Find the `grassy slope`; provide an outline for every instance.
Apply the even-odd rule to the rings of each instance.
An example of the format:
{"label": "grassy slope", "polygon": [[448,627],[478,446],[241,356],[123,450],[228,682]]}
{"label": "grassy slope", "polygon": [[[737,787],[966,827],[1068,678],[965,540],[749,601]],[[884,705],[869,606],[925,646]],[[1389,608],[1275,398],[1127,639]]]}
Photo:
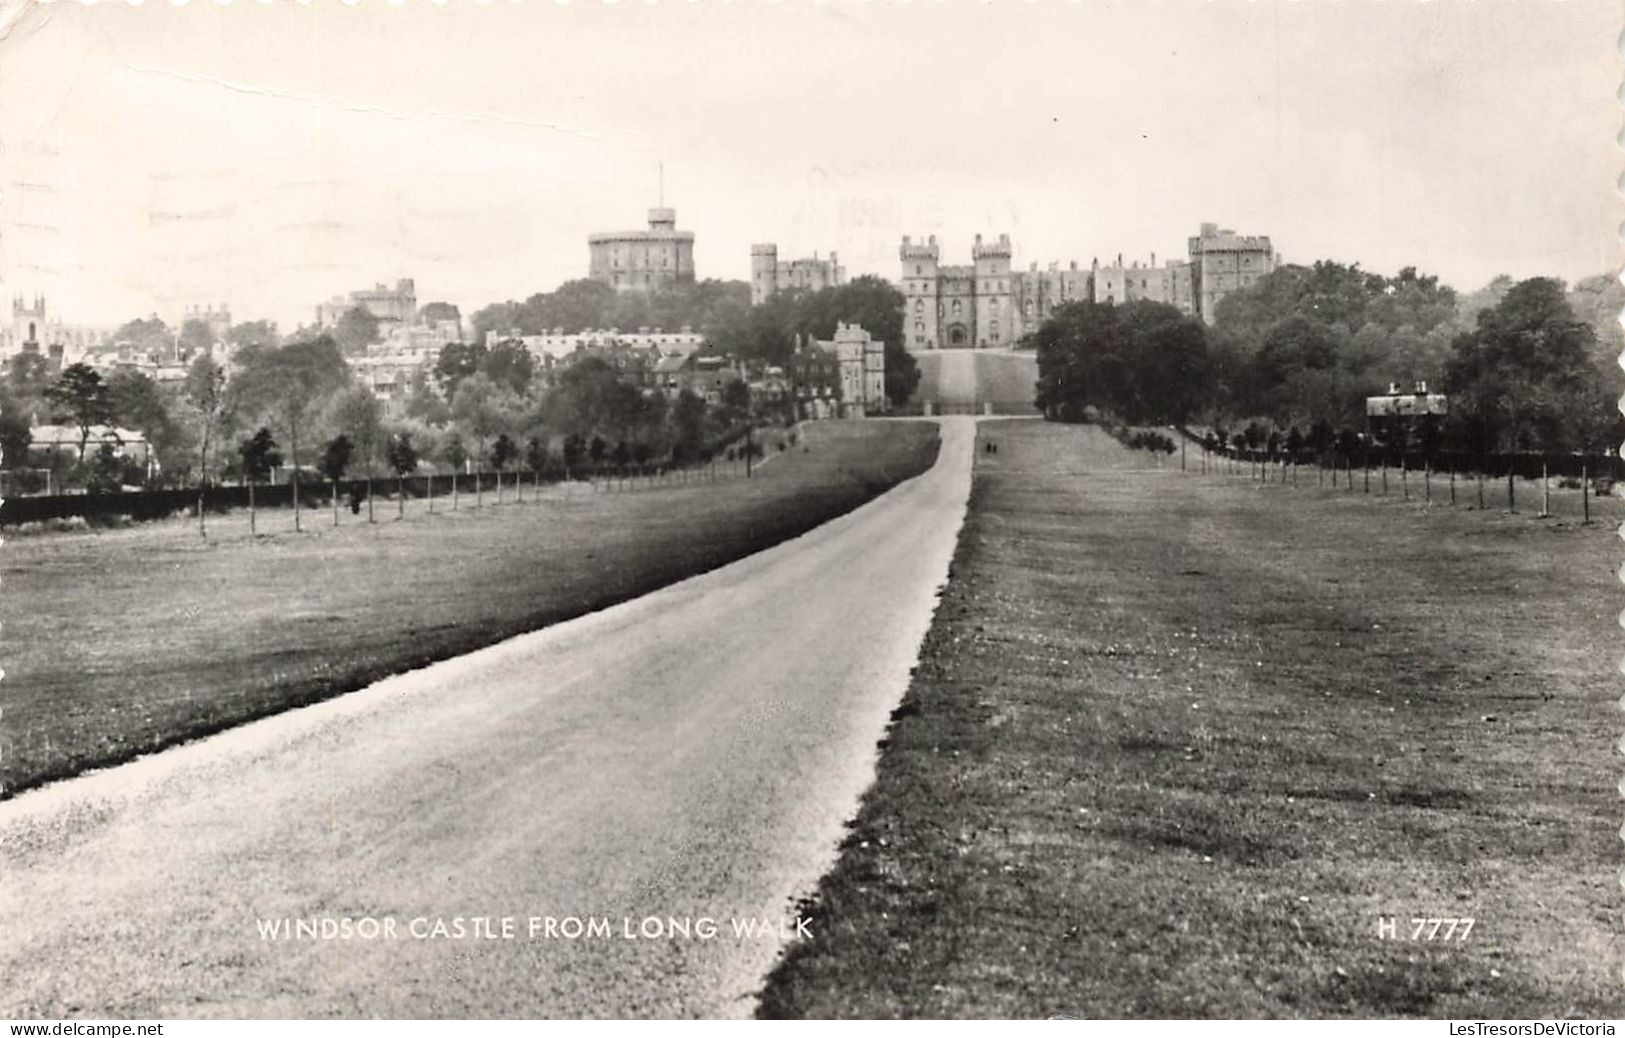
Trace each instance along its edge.
{"label": "grassy slope", "polygon": [[[1611,528],[1418,505],[1223,477],[1122,470],[1143,464],[1093,430],[1036,424],[983,426],[1001,450],[982,454],[951,580],[849,841],[815,899],[814,933],[770,978],[760,1012],[769,1016],[1618,1015],[1617,761],[1615,540]],[[1413,916],[1473,916],[1477,922],[1466,943],[1379,941],[1378,917],[1396,916],[1405,939]]]}
{"label": "grassy slope", "polygon": [[211,521],[214,542],[203,545],[190,521],[156,523],[109,532],[9,537],[0,556],[5,677],[0,684],[0,775],[8,794],[52,778],[121,760],[199,734],[359,687],[381,677],[613,604],[745,556],[812,528],[927,468],[936,455],[936,427],[923,424],[827,423],[805,426],[810,450],[773,454],[754,478],[598,494],[579,484],[565,500],[555,487],[543,501],[474,511],[468,494],[454,515],[443,498],[432,517],[423,502],[408,503],[408,521],[396,523],[396,504],[379,500],[376,527],[343,511],[337,530],[328,511],[305,512],[306,534],[291,533],[291,511],[261,512],[258,541],[249,540],[245,515]]}

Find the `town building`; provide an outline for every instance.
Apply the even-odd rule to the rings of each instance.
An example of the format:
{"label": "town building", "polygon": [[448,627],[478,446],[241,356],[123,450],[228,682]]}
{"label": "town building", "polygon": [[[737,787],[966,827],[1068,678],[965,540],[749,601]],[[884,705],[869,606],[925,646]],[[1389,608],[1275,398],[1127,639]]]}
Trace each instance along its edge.
{"label": "town building", "polygon": [[319,328],[332,329],[350,309],[362,309],[378,320],[380,335],[386,335],[395,328],[409,326],[416,322],[417,304],[414,279],[402,277],[392,288],[378,282],[373,288],[354,291],[347,297],[337,296],[317,306],[316,321]]}
{"label": "town building", "polygon": [[1214,324],[1217,304],[1228,293],[1253,284],[1274,270],[1277,264],[1269,236],[1241,235],[1212,223],[1202,223],[1199,235],[1189,238],[1189,250],[1194,308],[1203,321],[1209,325]]}
{"label": "town building", "polygon": [[624,332],[618,329],[590,329],[566,334],[562,328],[550,330],[538,335],[524,335],[516,329],[502,335],[490,329],[486,334],[486,344],[488,348],[501,341],[518,341],[539,359],[544,356],[560,359],[570,356],[580,349],[616,344],[624,346],[655,349],[663,356],[687,356],[703,348],[706,343],[705,337],[686,326],[673,333],[660,328],[641,327],[635,331]]}
{"label": "town building", "polygon": [[45,296],[38,294],[29,299],[19,296],[13,298],[11,324],[0,327],[0,357],[25,351],[48,352],[56,346],[58,357],[65,350],[70,357],[76,357],[87,349],[107,343],[111,334],[104,329],[68,324],[49,315]]}
{"label": "town building", "polygon": [[589,277],[621,291],[662,292],[695,280],[693,252],[695,236],[690,232],[677,230],[674,208],[658,207],[648,210],[648,230],[594,233],[588,239],[590,256]]}
{"label": "town building", "polygon": [[809,258],[786,261],[779,261],[777,246],[771,243],[753,245],[751,249],[751,288],[753,305],[761,305],[779,293],[793,290],[816,291],[845,284],[845,269],[839,265],[837,253],[831,252],[827,260],[820,259],[816,252]]}
{"label": "town building", "polygon": [[859,418],[886,412],[884,342],[874,339],[861,325],[838,323],[833,340],[804,340],[792,358],[793,390],[798,419]]}

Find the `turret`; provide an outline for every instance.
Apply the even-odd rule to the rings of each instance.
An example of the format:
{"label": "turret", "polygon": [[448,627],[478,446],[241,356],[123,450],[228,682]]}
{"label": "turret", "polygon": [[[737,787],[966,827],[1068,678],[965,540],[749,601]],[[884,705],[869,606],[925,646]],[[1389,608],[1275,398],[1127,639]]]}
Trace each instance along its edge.
{"label": "turret", "polygon": [[752,244],[751,251],[751,285],[753,305],[759,305],[774,295],[777,290],[777,247],[772,243]]}

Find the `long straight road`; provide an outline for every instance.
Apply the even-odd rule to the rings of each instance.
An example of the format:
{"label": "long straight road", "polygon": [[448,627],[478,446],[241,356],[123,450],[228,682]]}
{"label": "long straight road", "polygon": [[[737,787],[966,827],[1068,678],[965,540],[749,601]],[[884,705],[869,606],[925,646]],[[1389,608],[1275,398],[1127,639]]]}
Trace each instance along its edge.
{"label": "long straight road", "polygon": [[[872,776],[876,742],[904,689],[950,560],[968,497],[974,424],[947,418],[937,465],[868,504],[791,542],[626,604],[141,760],[30,792],[0,806],[0,1017],[746,1015],[785,937],[736,936],[732,921],[793,919],[793,899],[808,892],[833,859],[843,825]],[[298,920],[318,928],[367,919],[350,939],[266,939],[267,928]],[[609,927],[572,937],[574,919]]]}

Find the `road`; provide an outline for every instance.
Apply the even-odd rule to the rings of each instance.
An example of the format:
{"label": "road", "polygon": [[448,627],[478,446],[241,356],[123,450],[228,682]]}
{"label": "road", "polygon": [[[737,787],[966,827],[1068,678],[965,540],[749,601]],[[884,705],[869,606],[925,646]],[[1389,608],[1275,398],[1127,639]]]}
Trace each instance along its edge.
{"label": "road", "polygon": [[922,377],[915,398],[931,402],[943,413],[978,413],[989,403],[997,415],[1031,415],[1036,413],[1033,401],[1037,371],[1034,353],[986,349],[945,349],[921,352],[915,355]]}
{"label": "road", "polygon": [[[42,788],[0,806],[0,1017],[432,1016],[746,1016],[784,937],[735,937],[729,920],[793,918],[793,899],[814,887],[872,775],[877,741],[905,687],[947,570],[969,493],[974,423],[945,419],[940,459],[929,472],[794,541],[626,604],[128,764]],[[371,939],[262,939],[261,920],[338,920],[375,920]],[[570,919],[603,920],[612,933],[571,937]],[[624,919],[639,933],[647,916],[660,918],[661,937],[626,939]],[[722,933],[703,940],[705,918],[720,920]],[[479,917],[494,936],[474,936]]]}

